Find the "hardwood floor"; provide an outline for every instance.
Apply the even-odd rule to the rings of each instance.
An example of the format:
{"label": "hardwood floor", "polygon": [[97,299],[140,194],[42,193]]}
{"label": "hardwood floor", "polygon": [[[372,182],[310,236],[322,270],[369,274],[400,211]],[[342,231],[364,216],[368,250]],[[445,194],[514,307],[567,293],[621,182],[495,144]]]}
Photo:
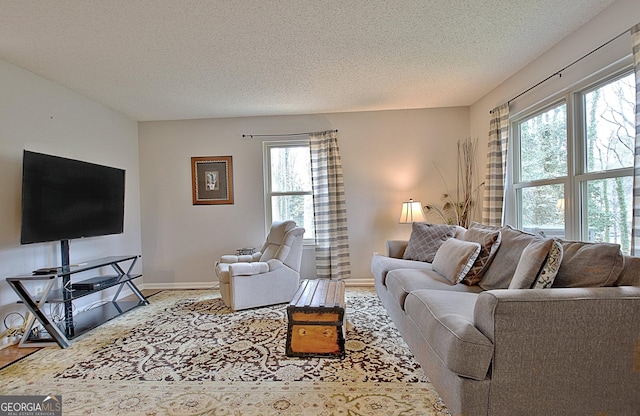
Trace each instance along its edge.
{"label": "hardwood floor", "polygon": [[[16,345],[13,345],[0,350],[0,369],[4,368],[9,365],[41,349],[40,347],[26,348],[20,348]],[[146,297],[149,297],[161,291],[159,290],[142,290],[143,295]],[[123,298],[123,300],[135,300],[135,296],[131,295],[133,297]]]}
{"label": "hardwood floor", "polygon": [[31,348],[18,348],[17,345],[13,345],[0,350],[0,369],[1,369],[31,354],[41,349],[37,347]]}

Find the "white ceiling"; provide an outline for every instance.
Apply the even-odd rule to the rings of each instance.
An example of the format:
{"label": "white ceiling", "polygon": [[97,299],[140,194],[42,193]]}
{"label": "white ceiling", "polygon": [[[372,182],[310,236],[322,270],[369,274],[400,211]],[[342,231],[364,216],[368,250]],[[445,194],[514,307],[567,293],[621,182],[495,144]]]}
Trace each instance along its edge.
{"label": "white ceiling", "polygon": [[470,105],[615,1],[605,0],[289,0],[0,0],[0,58],[54,81],[137,120],[157,120],[356,111],[461,106]]}

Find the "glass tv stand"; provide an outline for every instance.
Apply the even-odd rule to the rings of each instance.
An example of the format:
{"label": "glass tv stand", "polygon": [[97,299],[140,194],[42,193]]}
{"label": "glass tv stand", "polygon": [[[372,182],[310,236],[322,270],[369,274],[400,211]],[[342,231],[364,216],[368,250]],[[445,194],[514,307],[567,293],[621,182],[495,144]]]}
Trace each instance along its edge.
{"label": "glass tv stand", "polygon": [[[19,344],[20,347],[32,347],[58,345],[62,348],[70,347],[70,340],[136,307],[150,304],[145,297],[135,285],[133,281],[143,275],[139,274],[130,274],[140,255],[127,255],[106,257],[94,260],[75,266],[67,266],[50,269],[43,269],[37,274],[12,277],[5,279],[31,313],[26,323],[25,331]],[[73,301],[113,287],[118,287],[113,297],[94,307],[74,314]],[[80,273],[110,266],[116,274],[102,275],[87,279],[74,276]],[[43,310],[46,304],[63,306],[65,316],[57,322]],[[41,295],[33,295],[25,286],[25,282],[30,287],[34,281],[45,281],[46,283]],[[135,294],[135,300],[118,300],[125,285]],[[60,278],[62,282],[61,289],[52,290]],[[36,320],[41,324],[44,330],[38,330],[35,326]],[[126,273],[123,267],[129,263]]]}

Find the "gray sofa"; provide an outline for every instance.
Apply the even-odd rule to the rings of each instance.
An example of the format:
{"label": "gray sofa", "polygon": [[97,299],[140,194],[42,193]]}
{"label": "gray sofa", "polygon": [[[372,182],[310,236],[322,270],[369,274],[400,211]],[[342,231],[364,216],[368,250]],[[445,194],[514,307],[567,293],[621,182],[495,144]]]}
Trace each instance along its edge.
{"label": "gray sofa", "polygon": [[[640,258],[622,255],[615,245],[560,241],[564,254],[552,286],[544,289],[509,289],[519,264],[532,260],[526,249],[544,238],[505,226],[492,229],[500,231],[499,246],[484,269],[482,279],[476,284],[468,285],[452,281],[434,270],[437,258],[432,262],[404,259],[408,241],[387,241],[387,256],[374,255],[371,264],[377,294],[414,355],[453,415],[607,415],[640,415]],[[467,230],[457,227],[446,239],[462,240]],[[471,227],[488,228],[477,224]]]}

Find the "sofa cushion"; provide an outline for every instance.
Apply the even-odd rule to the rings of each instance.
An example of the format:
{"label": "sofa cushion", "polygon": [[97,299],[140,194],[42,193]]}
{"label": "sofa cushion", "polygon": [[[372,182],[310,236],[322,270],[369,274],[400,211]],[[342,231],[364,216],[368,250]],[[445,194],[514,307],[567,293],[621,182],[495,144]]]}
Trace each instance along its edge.
{"label": "sofa cushion", "polygon": [[473,324],[473,316],[475,304],[478,295],[474,293],[462,293],[446,291],[426,290],[416,290],[407,296],[405,304],[405,310],[408,317],[412,320],[422,334],[424,339],[447,367],[451,371],[461,376],[478,380],[485,380],[493,355],[493,344]]}
{"label": "sofa cushion", "polygon": [[[507,225],[500,228],[501,234],[501,244],[493,259],[479,284],[480,287],[485,290],[498,289],[504,289],[508,288],[516,269],[523,250],[532,242],[544,238],[541,236],[518,230]],[[474,224],[472,228],[478,225]]]}
{"label": "sofa cushion", "polygon": [[379,255],[373,255],[371,263],[371,271],[374,276],[374,279],[384,285],[386,285],[386,276],[389,271],[397,269],[409,269],[432,270],[432,264],[424,262],[400,259]]}
{"label": "sofa cushion", "polygon": [[624,258],[620,250],[620,244],[594,243],[562,240],[563,256],[553,287],[590,287],[613,286],[624,267]]}
{"label": "sofa cushion", "polygon": [[442,244],[448,239],[453,237],[456,231],[456,227],[451,225],[439,224],[432,224],[421,222],[414,222],[412,225],[412,231],[408,245],[403,255],[403,259],[429,262],[433,262],[436,253]]}
{"label": "sofa cushion", "polygon": [[469,285],[473,285],[478,284],[487,270],[501,243],[501,232],[497,230],[490,230],[478,228],[471,228],[462,236],[462,240],[480,243],[480,252],[474,264],[471,269],[467,274],[460,282]]}
{"label": "sofa cushion", "polygon": [[552,245],[546,260],[532,287],[535,289],[543,289],[552,287],[552,285],[559,270],[563,256],[563,245],[558,241],[553,239],[553,245]]}
{"label": "sofa cushion", "polygon": [[446,278],[452,283],[455,284],[463,280],[473,266],[480,252],[481,248],[479,243],[460,240],[452,238],[443,243],[436,254],[432,264],[433,270],[437,272]]}
{"label": "sofa cushion", "polygon": [[536,282],[538,276],[542,271],[545,265],[551,249],[554,245],[554,240],[550,239],[540,239],[529,243],[522,253],[508,289],[528,289],[533,287]]}
{"label": "sofa cushion", "polygon": [[407,295],[413,291],[425,289],[444,291],[466,292],[477,293],[482,290],[476,286],[472,286],[458,285],[454,284],[439,274],[432,270],[404,269],[396,269],[388,273],[386,279],[386,285],[387,289],[391,295],[397,302],[401,309],[404,309],[404,305]]}

